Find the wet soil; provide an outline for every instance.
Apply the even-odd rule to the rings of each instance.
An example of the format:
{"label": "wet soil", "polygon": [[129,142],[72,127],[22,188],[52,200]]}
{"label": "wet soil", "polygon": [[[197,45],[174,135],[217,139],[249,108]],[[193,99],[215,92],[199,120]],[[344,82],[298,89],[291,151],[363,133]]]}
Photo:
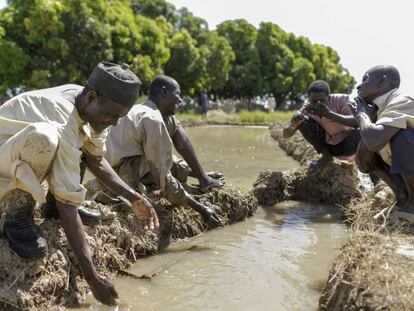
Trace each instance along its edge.
{"label": "wet soil", "polygon": [[[18,309],[43,310],[49,308],[59,309],[63,305],[75,306],[85,299],[88,292],[88,287],[82,276],[72,252],[68,244],[59,220],[44,220],[38,207],[35,211],[35,219],[48,243],[49,247],[49,254],[43,259],[36,261],[29,261],[22,259],[11,251],[5,239],[0,238],[0,309]],[[145,256],[159,252],[172,241],[182,238],[194,236],[211,229],[194,210],[179,206],[173,206],[156,192],[149,195],[155,202],[155,207],[160,219],[160,228],[159,232],[144,233],[139,230],[135,219],[128,207],[121,205],[110,207],[90,201],[86,202],[87,206],[101,210],[104,216],[103,222],[93,228],[85,226],[88,243],[93,253],[93,261],[99,272],[113,277],[122,269],[126,269],[139,258]],[[244,219],[254,214],[257,207],[257,201],[251,193],[245,194],[239,191],[226,187],[220,190],[214,190],[207,194],[200,194],[194,187],[186,189],[194,194],[196,199],[215,208],[222,219],[222,225],[230,224]]]}
{"label": "wet soil", "polygon": [[344,205],[348,203],[354,198],[358,198],[362,196],[362,188],[360,184],[355,166],[341,161],[336,161],[327,165],[321,170],[316,170],[309,166],[308,162],[319,158],[318,154],[314,151],[313,147],[306,142],[301,135],[297,133],[290,139],[283,138],[282,133],[283,124],[276,123],[272,125],[270,129],[272,137],[279,143],[280,147],[286,151],[288,155],[299,161],[302,165],[294,169],[282,172],[278,171],[265,171],[260,173],[258,179],[254,185],[253,192],[257,198],[260,205],[273,205],[284,200],[299,200],[311,202],[320,202]]}

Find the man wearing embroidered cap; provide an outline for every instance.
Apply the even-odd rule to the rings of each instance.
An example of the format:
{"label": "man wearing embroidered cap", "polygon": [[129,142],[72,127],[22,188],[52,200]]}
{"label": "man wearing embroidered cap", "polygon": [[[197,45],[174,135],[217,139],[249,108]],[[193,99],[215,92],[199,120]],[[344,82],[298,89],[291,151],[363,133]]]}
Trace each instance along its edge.
{"label": "man wearing embroidered cap", "polygon": [[90,286],[95,297],[106,305],[116,303],[117,294],[109,280],[99,275],[94,268],[82,225],[82,220],[95,217],[87,211],[77,208],[83,203],[86,190],[81,184],[81,159],[96,177],[109,188],[131,202],[136,215],[139,216],[145,228],[159,227],[157,216],[150,202],[127,185],[119,178],[103,157],[108,125],[116,125],[119,118],[125,116],[137,99],[141,82],[125,65],[120,66],[112,63],[102,62],[93,71],[85,87],[71,84],[23,93],[7,101],[0,109],[0,200],[5,203],[5,216],[3,232],[11,247],[19,256],[34,259],[44,256],[48,249],[46,240],[42,237],[33,223],[32,211],[36,202],[45,203],[46,199],[41,184],[43,180],[47,181],[50,192],[48,196],[56,204],[50,204],[49,211],[55,209],[55,215],[59,216],[69,243]]}

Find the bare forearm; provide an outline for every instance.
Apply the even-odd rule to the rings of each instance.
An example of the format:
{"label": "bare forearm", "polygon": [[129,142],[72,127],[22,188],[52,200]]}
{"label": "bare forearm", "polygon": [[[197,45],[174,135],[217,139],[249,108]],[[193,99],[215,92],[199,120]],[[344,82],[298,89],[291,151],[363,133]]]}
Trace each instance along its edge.
{"label": "bare forearm", "polygon": [[183,158],[187,163],[191,169],[191,176],[199,179],[202,178],[206,178],[206,174],[199,161],[197,157],[196,153],[190,140],[188,136],[184,130],[180,127],[177,131],[173,138],[173,142],[176,149]]}
{"label": "bare forearm", "polygon": [[56,203],[60,217],[62,226],[65,232],[67,239],[72,250],[73,251],[85,278],[88,282],[94,278],[96,278],[97,274],[93,264],[90,251],[86,240],[85,233],[83,229],[82,223],[77,211],[77,207],[61,203],[62,202],[57,201]]}
{"label": "bare forearm", "polygon": [[350,127],[357,128],[358,126],[358,122],[356,118],[354,116],[350,115],[342,115],[331,111],[326,117],[326,118],[336,122]]}
{"label": "bare forearm", "polygon": [[85,156],[85,161],[86,165],[96,177],[99,180],[108,188],[115,193],[120,195],[125,198],[131,202],[133,202],[142,198],[139,194],[126,184],[115,172],[105,158],[100,159],[93,157]]}

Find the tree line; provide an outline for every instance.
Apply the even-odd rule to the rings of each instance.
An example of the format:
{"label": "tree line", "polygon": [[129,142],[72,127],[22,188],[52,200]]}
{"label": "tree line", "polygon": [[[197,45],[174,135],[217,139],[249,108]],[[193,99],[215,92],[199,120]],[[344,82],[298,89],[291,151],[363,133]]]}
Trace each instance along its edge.
{"label": "tree line", "polygon": [[266,94],[273,94],[279,103],[289,100],[301,101],[309,83],[316,79],[323,79],[329,82],[333,92],[350,92],[355,84],[355,80],[341,64],[339,54],[330,47],[313,43],[307,38],[288,33],[274,23],[264,22],[257,28],[243,19],[225,21],[211,31],[206,21],[184,8],[178,9],[169,2],[162,0],[9,0],[7,6],[0,11],[0,95],[11,96],[23,91],[69,83],[84,84],[91,71],[99,61],[106,60],[118,63],[127,63],[143,82],[145,91],[150,80],[156,75],[165,74],[174,77],[181,85],[182,93],[190,95],[198,94],[204,90],[222,97],[249,98]]}

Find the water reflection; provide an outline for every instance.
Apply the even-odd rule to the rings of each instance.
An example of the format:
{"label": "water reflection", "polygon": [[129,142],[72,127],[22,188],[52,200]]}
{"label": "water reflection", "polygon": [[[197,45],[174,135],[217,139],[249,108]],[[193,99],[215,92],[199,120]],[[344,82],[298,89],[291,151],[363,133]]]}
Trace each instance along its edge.
{"label": "water reflection", "polygon": [[[320,280],[326,278],[333,259],[345,237],[345,226],[340,222],[341,214],[337,207],[319,204],[288,201],[272,207],[260,208],[255,216],[245,221],[172,245],[163,254],[142,259],[128,272],[138,276],[148,273],[159,272],[150,280],[120,277],[114,282],[121,297],[119,310],[256,310],[317,310],[319,294],[315,288],[320,287]],[[189,133],[204,166],[208,169],[218,169],[224,172],[229,183],[248,189],[257,177],[259,171],[265,169],[287,169],[298,165],[280,150],[269,136],[267,128],[204,127],[189,129]],[[88,310],[115,310],[96,303],[94,299],[90,298],[84,308]]]}

